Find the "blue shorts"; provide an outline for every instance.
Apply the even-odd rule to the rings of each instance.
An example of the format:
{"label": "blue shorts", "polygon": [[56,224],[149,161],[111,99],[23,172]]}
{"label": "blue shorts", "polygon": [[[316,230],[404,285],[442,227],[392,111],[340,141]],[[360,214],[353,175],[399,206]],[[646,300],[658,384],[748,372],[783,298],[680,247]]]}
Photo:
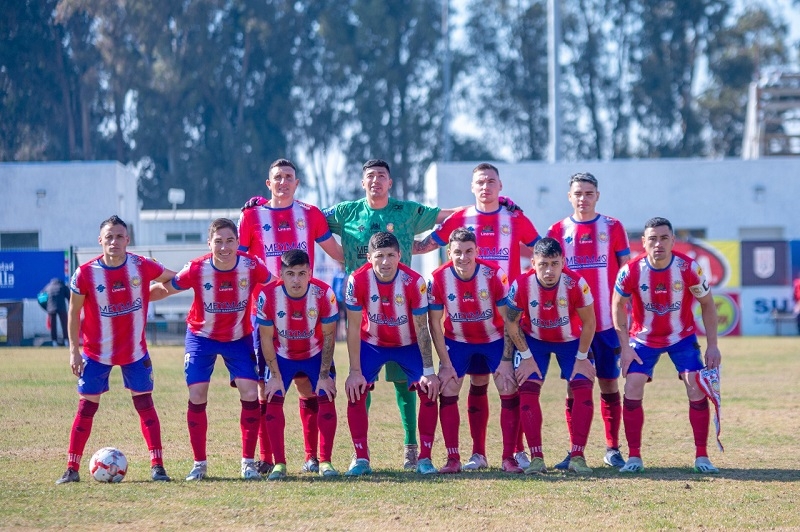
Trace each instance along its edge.
{"label": "blue shorts", "polygon": [[614,327],[603,331],[596,332],[593,338],[590,348],[593,356],[598,378],[603,379],[615,380],[619,378],[621,374],[620,365],[620,354],[621,350],[618,336]]}
{"label": "blue shorts", "polygon": [[[83,353],[82,357],[84,364],[83,373],[77,382],[77,393],[84,395],[98,395],[109,391],[109,376],[113,366],[104,364],[91,359]],[[140,360],[120,366],[122,373],[125,388],[137,393],[153,392],[154,385],[152,362],[147,352]]]}
{"label": "blue shorts", "polygon": [[423,367],[421,353],[416,343],[408,346],[394,347],[378,347],[361,340],[360,344],[361,348],[360,357],[362,373],[368,383],[372,384],[377,380],[380,370],[387,362],[392,361],[397,363],[405,374],[409,385],[409,389],[421,379],[423,372]]}
{"label": "blue shorts", "polygon": [[[256,356],[257,366],[257,371],[258,379],[266,382],[270,377],[270,373],[267,367],[261,346],[260,334],[259,333],[258,324],[256,324],[254,329],[253,338],[254,348]],[[336,373],[335,362],[331,361],[330,376],[335,377]],[[313,381],[313,387],[316,388],[316,381]],[[297,378],[303,378],[303,375],[297,375]],[[283,368],[281,369],[282,377],[284,374]],[[277,357],[279,361],[282,357]],[[319,370],[317,370],[317,375],[318,377]]]}
{"label": "blue shorts", "polygon": [[187,331],[185,342],[184,372],[187,385],[210,382],[217,356],[221,355],[229,372],[229,380],[232,381],[237,378],[257,381],[258,377],[255,356],[253,350],[252,338],[248,335],[236,341],[223,342],[198,336]]}
{"label": "blue shorts", "polygon": [[[502,355],[504,347],[504,339],[499,339],[489,343],[467,343],[445,338],[445,343],[448,349],[448,353],[455,371],[459,378],[463,377],[467,374],[471,374],[482,375],[494,373],[499,365]],[[481,371],[472,371],[476,369]]]}
{"label": "blue shorts", "polygon": [[666,348],[652,348],[631,340],[630,345],[642,360],[643,364],[633,361],[628,369],[628,373],[644,373],[652,380],[655,366],[659,360],[662,353],[667,352],[680,377],[683,373],[698,371],[705,367],[701,357],[700,347],[696,335],[692,335]]}
{"label": "blue shorts", "polygon": [[[288,391],[290,385],[295,377],[307,377],[311,384],[313,390],[316,390],[320,371],[322,358],[320,352],[310,358],[303,360],[293,360],[278,356],[276,360],[279,368],[284,389]],[[267,376],[265,381],[270,378],[271,372],[267,370]],[[335,378],[335,373],[331,372],[331,377]]]}
{"label": "blue shorts", "polygon": [[[554,353],[561,371],[560,374],[561,379],[569,380],[572,374],[574,368],[575,358],[579,344],[579,340],[574,340],[567,342],[545,342],[526,335],[526,341],[541,372],[541,380],[536,374],[532,374],[528,380],[539,380],[544,381],[548,371],[550,360],[550,354]],[[519,365],[521,359],[517,351],[514,360],[514,364],[515,370]],[[588,380],[588,378],[579,373],[574,379],[584,379]]]}

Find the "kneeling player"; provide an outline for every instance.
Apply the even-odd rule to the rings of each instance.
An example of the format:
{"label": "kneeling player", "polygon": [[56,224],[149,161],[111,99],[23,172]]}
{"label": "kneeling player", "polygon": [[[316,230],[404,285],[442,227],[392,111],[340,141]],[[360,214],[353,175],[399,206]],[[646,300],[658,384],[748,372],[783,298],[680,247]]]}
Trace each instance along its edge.
{"label": "kneeling player", "polygon": [[499,371],[511,379],[511,357],[514,347],[527,344],[527,349],[518,353],[519,359],[514,375],[520,387],[521,421],[532,455],[531,464],[525,471],[526,475],[546,472],[542,444],[542,416],[539,398],[541,386],[547,374],[551,353],[555,353],[561,372],[561,378],[567,380],[574,399],[572,415],[570,463],[569,470],[579,473],[592,473],[586,463],[584,454],[593,415],[593,384],[596,373],[588,352],[595,330],[595,319],[592,294],[588,285],[583,278],[564,267],[562,248],[556,240],[548,237],[541,240],[534,246],[533,269],[516,279],[509,290],[506,328],[510,341],[506,342],[504,358]]}
{"label": "kneeling player", "polygon": [[[458,473],[462,468],[459,449],[459,433],[460,417],[458,401],[464,377],[473,360],[478,359],[487,366],[490,372],[495,372],[501,360],[503,351],[504,321],[508,288],[507,276],[501,268],[477,259],[478,251],[475,234],[463,227],[455,230],[450,235],[448,253],[450,261],[434,271],[428,286],[429,320],[431,336],[441,362],[439,376],[442,387],[440,399],[440,416],[444,440],[448,456],[446,465],[439,469],[439,473]],[[518,473],[524,472],[513,456],[519,427],[519,395],[515,381],[496,377],[495,381],[500,395],[501,405],[500,420],[503,442],[502,467],[505,472]],[[485,433],[483,442],[473,442],[473,455],[469,461],[481,467],[488,467],[485,451],[477,453],[475,446],[485,444]]]}
{"label": "kneeling player", "polygon": [[258,321],[262,348],[267,368],[265,391],[267,398],[267,429],[275,464],[267,480],[284,480],[287,472],[284,440],[285,418],[283,407],[285,392],[296,376],[307,376],[316,393],[319,407],[318,418],[320,449],[319,475],[324,476],[338,476],[331,462],[331,457],[337,422],[334,400],[336,393],[335,381],[331,374],[335,342],[336,323],[338,319],[338,305],[332,289],[326,284],[313,278],[308,254],[299,248],[283,253],[281,260],[280,282],[263,288],[258,301]]}
{"label": "kneeling player", "polygon": [[416,472],[423,474],[438,473],[431,460],[431,451],[438,419],[437,402],[440,385],[433,366],[431,344],[427,321],[427,309],[426,284],[421,276],[400,262],[401,254],[397,238],[391,233],[379,232],[370,237],[366,264],[351,274],[348,280],[345,295],[348,322],[347,337],[350,365],[350,372],[346,382],[348,401],[348,423],[356,454],[356,458],[347,472],[346,476],[358,476],[372,473],[367,439],[368,433],[368,418],[366,405],[367,391],[371,388],[384,364],[392,360],[399,365],[407,377],[410,389],[416,388],[420,401],[418,424],[421,446]]}
{"label": "kneeling player", "polygon": [[155,287],[151,292],[154,300],[188,289],[194,289],[194,299],[187,317],[187,330],[185,344],[185,376],[189,391],[187,423],[194,459],[193,467],[185,480],[190,481],[202,480],[207,475],[207,459],[206,450],[208,421],[206,411],[209,386],[217,355],[221,355],[233,382],[239,391],[241,404],[240,425],[242,445],[241,477],[246,480],[261,480],[254,462],[254,457],[259,425],[258,380],[252,337],[249,300],[255,287],[270,280],[271,275],[264,263],[237,250],[239,244],[236,225],[228,219],[218,218],[210,225],[208,243],[211,253],[191,261],[177,274],[170,284]]}

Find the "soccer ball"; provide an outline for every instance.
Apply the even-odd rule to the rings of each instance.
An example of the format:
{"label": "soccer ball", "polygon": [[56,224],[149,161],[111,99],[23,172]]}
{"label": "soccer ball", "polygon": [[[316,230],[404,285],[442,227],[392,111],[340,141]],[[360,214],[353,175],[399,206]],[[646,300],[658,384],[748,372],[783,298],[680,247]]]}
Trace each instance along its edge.
{"label": "soccer ball", "polygon": [[91,457],[89,465],[90,473],[94,479],[100,482],[111,483],[116,483],[122,481],[127,471],[128,464],[125,455],[118,449],[111,447],[106,447],[99,450]]}

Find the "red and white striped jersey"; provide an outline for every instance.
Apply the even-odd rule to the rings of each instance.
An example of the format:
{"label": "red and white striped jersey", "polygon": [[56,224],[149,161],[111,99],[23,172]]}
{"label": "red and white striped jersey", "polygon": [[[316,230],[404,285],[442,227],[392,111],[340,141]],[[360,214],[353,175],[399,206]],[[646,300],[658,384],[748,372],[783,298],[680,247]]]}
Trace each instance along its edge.
{"label": "red and white striped jersey", "polygon": [[334,322],[338,319],[338,304],[334,293],[330,286],[320,280],[312,278],[305,296],[298,298],[293,298],[286,293],[283,281],[271,284],[262,289],[258,297],[258,309],[257,322],[262,325],[274,326],[273,343],[277,355],[292,360],[303,360],[313,357],[322,351],[323,345],[322,324]]}
{"label": "red and white striped jersey", "polygon": [[348,309],[362,312],[361,331],[361,339],[373,345],[392,347],[413,345],[417,342],[416,329],[413,322],[413,315],[423,315],[427,313],[427,286],[422,276],[403,264],[398,264],[398,270],[394,280],[387,282],[380,282],[374,273],[371,264],[367,263],[351,274],[348,279],[345,294],[345,302]]}
{"label": "red and white striped jersey", "polygon": [[428,298],[429,310],[444,310],[444,335],[448,338],[465,343],[489,343],[503,338],[504,330],[504,322],[497,309],[505,305],[508,292],[508,282],[507,275],[500,267],[478,260],[474,275],[469,280],[462,280],[454,270],[452,261],[448,262],[434,271],[428,284]]}
{"label": "red and white striped jersey", "polygon": [[262,261],[237,250],[237,263],[233,269],[225,271],[214,268],[211,253],[188,262],[172,281],[172,285],[179,290],[194,289],[194,299],[187,316],[187,328],[195,335],[223,342],[234,341],[252,333],[251,312],[249,302],[252,294],[259,284],[268,282],[272,276]]}
{"label": "red and white striped jersey", "polygon": [[594,307],[598,332],[613,328],[611,313],[611,297],[615,281],[620,268],[618,258],[630,254],[630,245],[624,226],[616,219],[598,214],[592,221],[580,222],[568,217],[554,224],[549,228],[547,236],[556,239],[562,246],[566,266],[583,277],[590,286],[594,300]]}
{"label": "red and white striped jersey", "polygon": [[510,286],[508,298],[509,308],[523,312],[519,324],[525,333],[537,339],[548,342],[566,342],[579,339],[582,329],[582,322],[576,310],[594,303],[590,287],[581,276],[565,268],[558,282],[551,288],[540,285],[534,269],[523,274]]}
{"label": "red and white striped jersey", "polygon": [[239,238],[240,248],[263,260],[271,272],[279,272],[281,266],[280,259],[282,254],[292,249],[302,249],[308,253],[312,270],[314,265],[314,241],[323,242],[332,237],[325,217],[317,207],[295,200],[290,207],[276,208],[265,205],[244,210],[239,221]]}
{"label": "red and white striped jersey", "polygon": [[432,235],[434,240],[441,246],[448,244],[451,232],[460,227],[465,227],[476,235],[480,259],[503,268],[512,282],[521,272],[521,260],[519,243],[532,247],[540,237],[532,222],[520,211],[510,212],[502,206],[497,211],[489,213],[479,211],[474,205],[451,214]]}
{"label": "red and white striped jersey", "polygon": [[621,295],[631,298],[632,310],[630,333],[631,338],[649,347],[666,348],[697,332],[692,307],[693,297],[701,298],[710,292],[708,282],[700,266],[688,256],[674,251],[672,261],[666,268],[657,270],[650,265],[645,253],[640,254],[624,266],[619,273],[615,288]]}
{"label": "red and white striped jersey", "polygon": [[149,284],[164,272],[164,267],[159,262],[128,252],[124,264],[117,267],[109,267],[102,263],[100,256],[80,266],[73,274],[70,285],[72,291],[85,297],[83,307],[82,336],[84,353],[93,360],[108,365],[125,365],[141,359],[147,352],[145,329],[149,300]]}

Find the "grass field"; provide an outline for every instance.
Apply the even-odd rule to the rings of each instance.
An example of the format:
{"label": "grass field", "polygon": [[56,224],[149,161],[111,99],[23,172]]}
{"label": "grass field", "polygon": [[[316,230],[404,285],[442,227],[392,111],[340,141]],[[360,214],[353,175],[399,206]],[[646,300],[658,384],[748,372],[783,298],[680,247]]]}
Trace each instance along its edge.
{"label": "grass field", "polygon": [[[602,423],[596,413],[586,459],[596,472],[588,478],[554,472],[537,478],[503,475],[499,470],[500,436],[496,392],[492,393],[489,444],[491,471],[424,478],[401,470],[402,436],[391,385],[378,383],[371,411],[370,441],[375,475],[361,479],[324,479],[299,473],[303,457],[295,390],[290,391],[286,407],[289,480],[278,483],[239,481],[238,393],[227,386],[225,367],[219,360],[209,398],[209,480],[197,484],[181,481],[191,467],[191,454],[185,422],[187,396],[182,373],[183,351],[176,347],[153,347],[151,352],[156,370],[155,403],[161,417],[166,469],[176,481],[167,484],[150,482],[147,452],[128,392],[123,389],[119,369],[112,373],[111,392],[104,396],[83,461],[81,483],[55,486],[54,481],[63,473],[69,432],[77,403],[66,348],[0,349],[0,528],[108,528],[202,529],[271,527],[276,530],[357,530],[377,526],[385,530],[432,528],[436,530],[563,529],[680,529],[800,528],[798,459],[800,423],[800,342],[797,338],[725,338],[720,341],[723,355],[723,454],[710,445],[712,461],[723,471],[714,477],[690,473],[694,454],[685,393],[668,360],[663,358],[646,392],[643,452],[647,472],[629,478],[601,465],[604,446]],[[550,377],[543,388],[545,455],[548,466],[561,459],[568,446],[563,414],[564,384]],[[102,446],[119,446],[131,462],[128,475],[122,484],[105,485],[90,480],[87,472],[89,455]],[[351,449],[343,398],[336,399],[340,414],[333,464],[343,472],[350,461]],[[469,455],[464,389],[462,393],[462,455]],[[434,464],[442,466],[446,454],[439,433],[434,447]],[[345,345],[338,345],[336,359],[342,377],[347,372]]]}

